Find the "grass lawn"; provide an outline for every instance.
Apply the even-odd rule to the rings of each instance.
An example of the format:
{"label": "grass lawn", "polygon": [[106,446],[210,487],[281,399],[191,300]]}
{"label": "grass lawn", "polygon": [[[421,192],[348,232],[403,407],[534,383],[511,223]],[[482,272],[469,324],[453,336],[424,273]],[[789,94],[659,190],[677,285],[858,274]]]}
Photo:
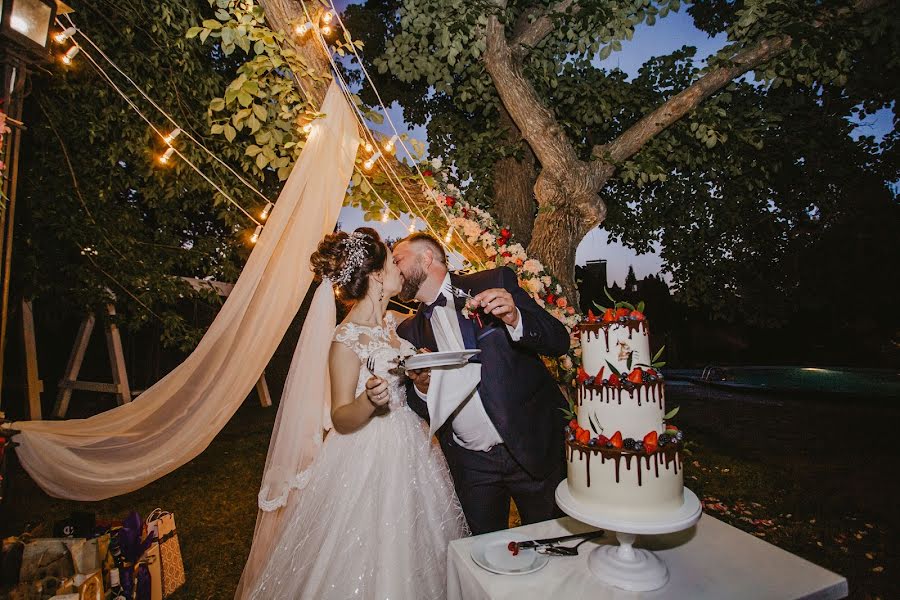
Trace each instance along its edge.
{"label": "grass lawn", "polygon": [[[899,454],[892,436],[900,408],[756,398],[673,384],[667,393],[669,406],[682,406],[676,421],[687,433],[692,453],[685,466],[686,484],[705,501],[707,513],[849,578],[852,598],[900,598],[900,519],[896,510],[899,487],[895,467]],[[174,598],[179,599],[231,598],[250,545],[256,514],[256,496],[275,412],[248,400],[204,453],[180,469],[134,493],[95,503],[81,503],[48,498],[13,461],[0,530],[0,535],[16,535],[32,524],[60,519],[73,510],[93,510],[101,520],[120,519],[132,508],[145,515],[158,506],[175,512],[187,575],[187,584]]]}

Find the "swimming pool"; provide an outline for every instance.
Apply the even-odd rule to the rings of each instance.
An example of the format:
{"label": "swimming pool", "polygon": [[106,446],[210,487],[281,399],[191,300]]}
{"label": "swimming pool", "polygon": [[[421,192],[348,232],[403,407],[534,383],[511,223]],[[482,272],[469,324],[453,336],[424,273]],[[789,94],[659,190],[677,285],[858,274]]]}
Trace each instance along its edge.
{"label": "swimming pool", "polygon": [[900,372],[888,369],[860,369],[840,368],[758,366],[753,367],[739,366],[712,366],[702,370],[666,370],[665,375],[671,379],[680,379],[720,388],[740,390],[837,395],[851,394],[877,399],[900,398]]}

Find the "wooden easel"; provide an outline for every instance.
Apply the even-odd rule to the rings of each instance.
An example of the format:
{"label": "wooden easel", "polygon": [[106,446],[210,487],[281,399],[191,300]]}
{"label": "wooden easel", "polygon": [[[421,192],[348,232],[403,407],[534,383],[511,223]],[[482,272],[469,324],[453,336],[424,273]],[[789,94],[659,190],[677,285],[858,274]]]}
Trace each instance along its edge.
{"label": "wooden easel", "polygon": [[[105,327],[107,346],[113,381],[112,383],[103,383],[77,380],[96,322],[95,313],[90,313],[82,321],[64,374],[59,383],[59,389],[56,402],[52,414],[60,419],[66,417],[73,390],[79,390],[114,394],[118,405],[131,401],[132,396],[141,393],[130,389],[119,330],[112,318],[106,320]],[[116,315],[114,304],[106,304],[106,311],[109,318]]]}
{"label": "wooden easel", "polygon": [[[105,330],[113,383],[79,381],[78,377],[97,318],[92,312],[81,322],[65,373],[59,384],[59,390],[56,403],[52,414],[59,418],[64,418],[68,410],[73,390],[78,390],[114,394],[118,405],[122,405],[145,390],[130,390],[119,329],[111,319],[106,319]],[[234,286],[230,284],[184,277],[187,282],[197,289],[204,287],[211,288],[220,296],[227,297]],[[267,407],[273,406],[264,370],[255,386],[261,406]],[[109,317],[116,316],[114,304],[106,304],[106,310]],[[40,406],[38,397],[38,411]]]}

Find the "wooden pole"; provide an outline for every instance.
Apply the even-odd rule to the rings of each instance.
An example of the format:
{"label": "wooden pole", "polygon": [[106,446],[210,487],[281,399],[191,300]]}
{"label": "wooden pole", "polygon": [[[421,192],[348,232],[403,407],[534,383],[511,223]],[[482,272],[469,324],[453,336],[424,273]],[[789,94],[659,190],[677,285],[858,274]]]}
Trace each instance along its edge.
{"label": "wooden pole", "polygon": [[24,84],[27,74],[26,64],[20,57],[8,53],[5,57],[3,81],[3,99],[12,127],[6,147],[6,157],[7,172],[3,180],[2,188],[7,201],[0,224],[4,237],[2,249],[2,299],[0,299],[0,402],[2,402],[2,389],[9,314],[8,310],[10,281],[11,259],[15,219],[15,201],[16,197],[20,141],[24,127],[16,123],[21,123],[24,94]]}

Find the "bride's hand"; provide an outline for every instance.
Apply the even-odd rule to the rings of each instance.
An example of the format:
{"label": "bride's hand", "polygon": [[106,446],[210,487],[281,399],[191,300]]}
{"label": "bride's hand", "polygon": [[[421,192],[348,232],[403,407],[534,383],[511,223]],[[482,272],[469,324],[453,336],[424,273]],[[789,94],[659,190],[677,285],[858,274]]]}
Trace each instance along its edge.
{"label": "bride's hand", "polygon": [[388,385],[386,380],[382,378],[373,375],[366,382],[366,392],[368,400],[376,407],[381,407],[388,403],[389,400]]}

